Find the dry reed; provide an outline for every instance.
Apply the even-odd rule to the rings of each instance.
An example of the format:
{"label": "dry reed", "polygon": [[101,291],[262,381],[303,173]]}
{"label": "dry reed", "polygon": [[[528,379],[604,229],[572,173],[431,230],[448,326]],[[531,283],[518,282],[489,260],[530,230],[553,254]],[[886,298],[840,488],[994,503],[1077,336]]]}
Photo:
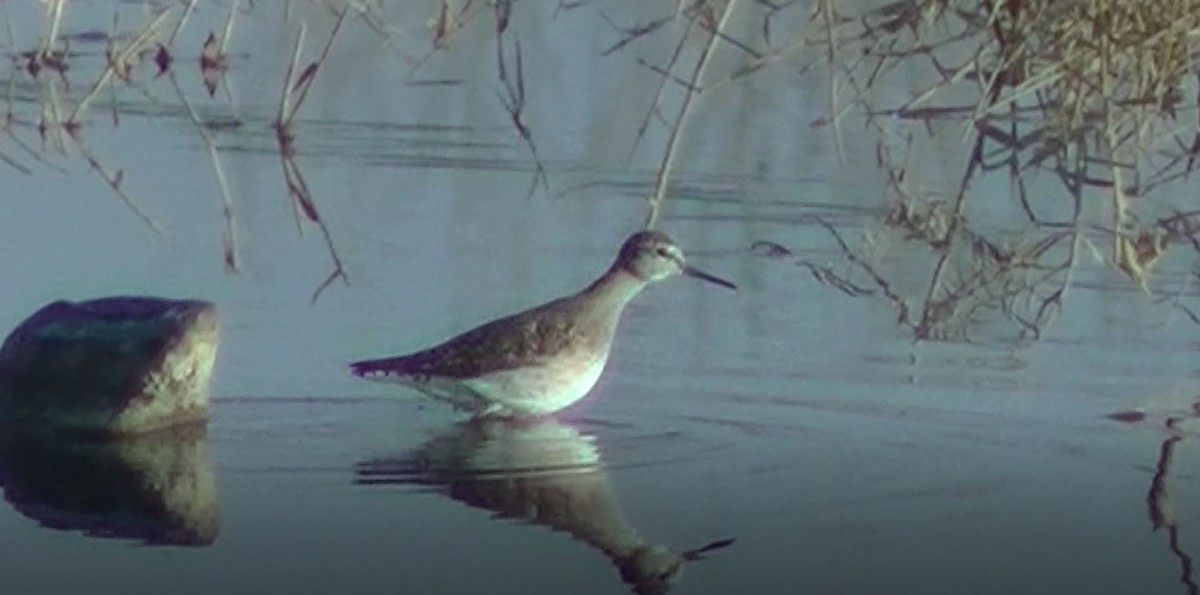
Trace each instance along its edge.
{"label": "dry reed", "polygon": [[[921,307],[909,322],[917,338],[964,338],[980,310],[1000,311],[1019,324],[1025,336],[1037,337],[1061,306],[1071,286],[1078,256],[1100,236],[1111,242],[1107,261],[1148,292],[1151,269],[1174,243],[1190,245],[1200,256],[1200,213],[1190,209],[1165,218],[1148,218],[1148,213],[1163,208],[1149,197],[1151,190],[1189,177],[1200,149],[1196,78],[1200,31],[1200,2],[1189,0],[1146,2],[1138,0],[899,0],[857,12],[849,1],[819,0],[808,44],[824,53],[831,77],[827,123],[835,128],[849,114],[863,114],[880,135],[880,159],[893,205],[883,221],[909,239],[927,243],[937,257]],[[911,123],[921,133],[936,120],[961,122],[970,151],[958,187],[943,201],[912,187],[903,148],[887,146],[897,123]],[[1005,247],[974,227],[963,214],[974,180],[991,172],[1007,173],[1015,190],[1014,196],[1030,223],[1029,237],[1015,247]],[[1030,196],[1025,178],[1033,171],[1049,172],[1059,180],[1072,205],[1070,220],[1051,221],[1038,214],[1038,206],[1053,198]],[[876,106],[873,91],[888,84],[917,65],[934,74],[932,83],[901,106]],[[1086,203],[1105,199],[1107,218],[1098,224],[1082,221]],[[974,105],[963,105],[962,97],[974,97]]]}

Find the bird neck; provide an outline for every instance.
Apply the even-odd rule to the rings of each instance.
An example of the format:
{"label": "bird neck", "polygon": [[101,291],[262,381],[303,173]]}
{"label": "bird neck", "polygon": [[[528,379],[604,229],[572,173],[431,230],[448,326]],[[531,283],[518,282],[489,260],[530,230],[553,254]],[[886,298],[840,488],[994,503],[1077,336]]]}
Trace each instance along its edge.
{"label": "bird neck", "polygon": [[615,304],[618,311],[642,291],[650,282],[638,277],[621,267],[614,265],[592,284],[584,289],[582,293],[587,294],[598,302],[608,304]]}

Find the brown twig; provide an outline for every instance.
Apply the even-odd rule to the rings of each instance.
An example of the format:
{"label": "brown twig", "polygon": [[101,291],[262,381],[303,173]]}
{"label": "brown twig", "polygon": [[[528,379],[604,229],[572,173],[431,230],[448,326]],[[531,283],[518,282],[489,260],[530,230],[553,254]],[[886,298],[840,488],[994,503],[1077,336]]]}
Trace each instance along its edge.
{"label": "brown twig", "polygon": [[80,141],[76,138],[76,147],[89,164],[92,170],[98,174],[107,184],[114,193],[123,203],[157,235],[163,235],[163,231],[156,221],[141,209],[128,193],[123,189],[123,182],[124,174],[122,169],[111,173],[90,150]]}
{"label": "brown twig", "polygon": [[309,64],[297,74],[306,27],[301,25],[285,77],[276,119],[273,124],[289,201],[292,206],[298,232],[303,233],[302,221],[307,220],[316,225],[321,233],[333,264],[333,272],[315,289],[312,299],[314,303],[325,289],[339,278],[348,285],[349,279],[329,228],[320,214],[310,191],[295,160],[296,152],[295,119],[320,68],[325,61],[350,8],[343,7],[317,60]]}
{"label": "brown twig", "polygon": [[225,224],[222,243],[224,264],[227,270],[237,271],[240,266],[236,217],[231,196],[215,142],[204,123],[184,93],[177,80],[174,72],[169,72],[168,76],[171,83],[189,115],[206,148],[213,173],[218,185],[222,217]]}
{"label": "brown twig", "polygon": [[508,16],[497,12],[497,34],[498,78],[503,87],[505,94],[497,93],[498,98],[508,114],[514,129],[529,149],[534,160],[535,172],[528,193],[530,197],[540,182],[544,190],[549,191],[549,183],[547,174],[533,138],[533,133],[525,122],[523,116],[526,100],[521,49],[519,41],[514,42],[515,60],[515,81],[509,77],[504,58],[502,40],[503,32],[507,25]]}
{"label": "brown twig", "polygon": [[65,121],[67,125],[78,126],[82,116],[95,96],[106,86],[113,77],[128,81],[135,61],[145,51],[154,46],[158,27],[169,13],[169,9],[160,9],[143,27],[138,30],[124,47],[112,49],[108,53],[105,68],[82,99],[78,102],[70,115]]}
{"label": "brown twig", "polygon": [[[671,174],[678,149],[678,143],[690,115],[694,100],[700,92],[686,91],[668,138],[666,147],[656,177],[654,191],[649,200],[648,214],[644,226],[647,230],[654,228],[660,216],[662,205],[665,200],[668,182]],[[719,32],[724,31],[737,4],[737,0],[728,0],[723,9],[721,16],[716,22],[690,76],[691,83],[690,88],[702,89],[701,85],[717,43]]]}

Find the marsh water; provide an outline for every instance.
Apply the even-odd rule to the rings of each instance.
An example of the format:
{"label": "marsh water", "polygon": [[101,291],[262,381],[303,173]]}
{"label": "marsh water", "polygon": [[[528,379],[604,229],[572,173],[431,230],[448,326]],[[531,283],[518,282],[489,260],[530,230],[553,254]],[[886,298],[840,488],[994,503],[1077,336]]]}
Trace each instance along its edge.
{"label": "marsh water", "polygon": [[[1169,432],[1162,420],[1188,416],[1200,382],[1195,324],[1100,261],[1081,262],[1061,316],[1038,341],[1015,342],[983,323],[967,341],[915,341],[884,300],[845,296],[786,259],[764,257],[751,246],[771,240],[819,262],[840,257],[827,231],[804,217],[815,213],[852,238],[878,220],[883,192],[869,137],[811,126],[827,107],[823,79],[787,61],[704,95],[687,124],[660,226],[681,242],[692,263],[739,283],[736,293],[686,279],[657,284],[628,307],[606,374],[589,397],[554,420],[479,426],[407,389],[353,379],[346,362],[419,349],[489,319],[574,291],[605,270],[624,236],[642,225],[668,133],[656,116],[640,143],[637,132],[662,79],[635,61],[669,57],[673,41],[653,38],[606,55],[621,36],[599,13],[629,27],[671,14],[674,4],[559,6],[520,2],[506,34],[521,43],[527,124],[549,184],[504,108],[491,16],[481,16],[426,58],[438,3],[394,3],[386,36],[358,18],[347,19],[295,122],[297,161],[349,275],[311,300],[331,266],[320,232],[308,223],[298,235],[271,123],[299,23],[308,22],[306,60],[314,60],[334,20],[317,2],[243,6],[230,41],[227,78],[210,98],[195,66],[204,38],[225,26],[229,5],[202,2],[174,43],[179,85],[216,141],[237,219],[241,271],[223,271],[220,193],[203,140],[177,93],[148,69],[139,86],[97,95],[83,132],[89,147],[165,232],[152,233],[74,151],[34,161],[9,142],[0,149],[31,168],[28,174],[3,166],[0,328],[10,329],[47,301],[135,293],[212,300],[223,318],[207,432],[123,446],[3,450],[5,506],[0,506],[0,583],[11,593],[622,593],[634,588],[682,593],[1196,593],[1191,556],[1200,549],[1197,458],[1186,420]],[[80,67],[68,71],[71,98],[84,94],[100,67],[111,7],[73,2],[61,28]],[[39,87],[24,69],[14,69],[6,85],[24,124],[16,133],[38,148]],[[42,6],[7,3],[17,53],[37,44]],[[1181,287],[1187,268],[1160,270],[1156,283]],[[963,150],[949,142],[926,159],[951,163]],[[131,29],[147,14],[137,4],[119,5]],[[1108,416],[1135,409],[1146,416],[1129,424]],[[687,553],[730,538],[734,543],[694,556]],[[976,190],[1008,200],[1001,183]]]}

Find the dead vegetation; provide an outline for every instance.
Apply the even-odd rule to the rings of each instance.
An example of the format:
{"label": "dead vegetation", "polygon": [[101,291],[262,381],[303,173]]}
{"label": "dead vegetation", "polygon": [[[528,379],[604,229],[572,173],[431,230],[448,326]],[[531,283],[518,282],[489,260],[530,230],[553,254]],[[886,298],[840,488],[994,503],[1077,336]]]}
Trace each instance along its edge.
{"label": "dead vegetation", "polygon": [[[820,221],[845,259],[837,265],[799,261],[820,280],[852,295],[882,295],[917,339],[967,339],[976,323],[999,314],[1027,338],[1038,338],[1064,305],[1081,260],[1101,259],[1146,292],[1152,291],[1152,272],[1165,256],[1188,250],[1200,256],[1200,207],[1171,204],[1160,197],[1188,182],[1200,150],[1199,80],[1196,41],[1200,36],[1200,0],[900,0],[870,3],[846,0],[683,0],[660,3],[658,17],[631,19],[606,2],[558,2],[551,19],[586,13],[606,27],[612,39],[602,55],[619,56],[657,76],[659,85],[646,105],[629,104],[640,124],[629,151],[653,150],[659,165],[648,201],[647,228],[660,221],[681,144],[699,97],[778,66],[822,76],[827,87],[826,116],[813,124],[840,141],[848,124],[869,129],[879,139],[874,164],[884,177],[887,195],[877,223],[859,238]],[[77,155],[107,188],[153,229],[159,227],[134,198],[130,178],[84,144],[91,110],[119,92],[154,95],[158,78],[169,80],[206,146],[225,223],[224,258],[229,269],[238,268],[236,202],[222,172],[218,142],[176,80],[183,71],[199,77],[211,98],[220,90],[235,104],[226,74],[235,64],[228,51],[238,13],[263,7],[234,1],[222,28],[207,32],[201,47],[175,47],[200,0],[163,4],[132,25],[115,17],[107,33],[103,64],[79,91],[71,38],[60,31],[67,0],[47,0],[39,43],[17,50],[11,19],[6,19],[13,66],[37,84],[36,112],[17,111],[11,77],[3,125],[0,161],[19,171],[63,167],[61,156]],[[357,24],[412,76],[440,52],[453,51],[466,31],[494,36],[497,96],[515,137],[527,146],[534,166],[530,193],[553,186],[528,114],[531,90],[521,52],[519,16],[531,6],[510,1],[442,0],[431,8],[424,28],[416,27],[424,55],[409,55],[403,36],[413,34],[381,2],[308,0],[329,15],[332,28],[317,59],[303,63],[305,24],[297,24],[293,60],[286,65],[273,127],[285,190],[299,230],[307,223],[319,227],[334,268],[313,296],[347,273],[297,159],[299,109],[345,22]],[[1023,222],[1019,235],[971,219],[971,206],[985,200],[975,188],[984,177],[1007,179]],[[950,136],[965,147],[954,186],[927,189],[925,165],[910,159],[932,138]],[[920,292],[896,283],[884,256],[898,244],[923,247],[931,263]],[[907,81],[919,71],[928,83],[898,101],[882,91]],[[665,54],[630,56],[639,42],[655,36],[668,38]],[[806,12],[803,29],[781,24],[783,17]],[[665,134],[662,146],[645,147],[653,126]],[[720,52],[735,65],[718,71],[711,67]],[[281,17],[290,20],[293,2],[284,2]]]}
{"label": "dead vegetation", "polygon": [[[803,220],[824,226],[845,258],[844,267],[800,260],[819,280],[851,295],[885,295],[916,339],[965,340],[981,321],[1003,316],[1026,339],[1037,339],[1064,305],[1081,260],[1101,260],[1148,293],[1154,266],[1176,248],[1190,248],[1200,263],[1200,209],[1168,202],[1166,188],[1177,190],[1192,174],[1200,147],[1200,60],[1200,0],[898,0],[883,3],[819,0],[811,4],[807,31],[789,32],[773,25],[779,16],[807,6],[796,2],[680,1],[676,14],[629,25],[604,17],[620,37],[607,50],[616,53],[648,35],[674,35],[678,43],[665,62],[637,61],[661,76],[661,87],[645,117],[634,146],[654,120],[670,130],[650,205],[647,227],[655,224],[666,194],[677,144],[695,97],[779,64],[800,64],[801,74],[823,74],[827,88],[826,116],[813,124],[830,131],[844,160],[841,141],[847,121],[874,132],[878,140],[875,164],[884,177],[887,206],[880,212],[879,226],[854,243],[825,221]],[[1025,217],[1017,239],[969,216],[971,206],[985,199],[975,188],[985,177],[1007,179],[1014,204]],[[910,158],[935,138],[948,136],[965,148],[956,186],[926,189],[927,172]],[[899,291],[879,251],[898,243],[925,246],[931,261],[923,292]],[[741,65],[717,80],[705,74],[705,65],[717,48],[741,55]],[[736,39],[725,29],[733,12],[760,22],[758,40]],[[679,64],[685,43],[697,43],[694,32],[708,36],[689,76]],[[670,84],[686,91],[674,119],[664,116],[660,101]],[[878,99],[911,83],[914,71],[929,82],[901,101]],[[1055,181],[1049,193],[1045,182],[1032,191],[1031,180]]]}
{"label": "dead vegetation", "polygon": [[339,278],[348,284],[348,278],[341,258],[333,241],[331,231],[317,209],[316,203],[296,161],[296,118],[321,66],[325,63],[331,48],[350,9],[342,7],[318,59],[301,68],[301,56],[304,46],[306,26],[302,23],[297,35],[290,62],[285,75],[276,118],[272,123],[283,173],[298,232],[303,234],[303,222],[307,221],[317,226],[325,242],[333,264],[333,269],[330,274],[315,290],[311,300],[315,302],[326,288]]}
{"label": "dead vegetation", "polygon": [[[106,44],[103,66],[84,94],[68,104],[66,97],[71,90],[70,68],[71,40],[60,35],[60,26],[67,4],[66,0],[50,0],[45,3],[43,35],[36,48],[12,53],[13,65],[20,68],[35,82],[38,95],[37,114],[20,114],[16,108],[14,79],[10,78],[6,100],[6,117],[0,131],[35,162],[62,171],[62,167],[54,162],[54,155],[64,157],[74,152],[135,215],[157,234],[163,234],[160,225],[140,205],[126,188],[124,170],[111,168],[88,146],[82,133],[89,107],[99,94],[117,84],[137,86],[134,73],[160,34],[165,11],[152,13],[134,32],[121,35],[115,33],[120,24],[115,14],[110,30],[104,37]],[[5,154],[3,160],[24,173],[32,173],[32,167],[19,158]],[[41,144],[39,150],[22,134],[22,130],[34,130]],[[6,19],[8,46],[15,46],[15,33],[11,19]]]}
{"label": "dead vegetation", "polygon": [[[138,93],[152,105],[159,104],[160,82],[166,82],[183,107],[204,144],[216,185],[213,194],[218,199],[224,224],[222,250],[225,267],[232,272],[240,268],[237,209],[225,175],[214,125],[202,118],[178,80],[181,74],[199,78],[210,98],[223,89],[229,110],[237,114],[236,102],[226,73],[232,64],[228,49],[238,15],[249,9],[236,0],[226,10],[227,15],[222,29],[209,31],[200,48],[181,48],[176,46],[200,0],[147,7],[140,22],[126,27],[121,15],[138,11],[115,9],[107,32],[87,32],[88,41],[104,41],[103,63],[97,67],[88,53],[72,51],[73,37],[62,34],[62,23],[71,3],[67,0],[46,0],[43,15],[43,29],[36,47],[20,50],[11,15],[4,13],[10,59],[14,68],[9,74],[5,98],[5,117],[0,126],[0,137],[19,149],[20,155],[11,154],[0,144],[0,161],[22,173],[34,173],[37,166],[67,173],[76,157],[101,179],[104,185],[156,234],[164,234],[162,227],[141,205],[130,189],[137,172],[127,175],[125,168],[114,168],[86,142],[88,130],[104,123],[89,117],[94,105],[108,97],[112,129],[120,127],[118,95]],[[313,300],[334,280],[348,278],[336,247],[296,162],[296,115],[350,8],[345,5],[335,14],[334,26],[318,60],[301,65],[305,26],[300,24],[292,62],[287,65],[277,117],[272,124],[282,166],[284,185],[301,233],[306,220],[319,228],[334,266],[331,274],[315,289]],[[33,101],[16,97],[20,75],[25,75],[37,94]],[[91,76],[85,87],[78,87],[73,78]],[[176,60],[180,54],[197,56],[193,63]],[[241,126],[240,118],[234,115],[232,127]],[[32,131],[41,147],[28,138]]]}
{"label": "dead vegetation", "polygon": [[[5,162],[22,173],[33,173],[35,166],[26,161],[60,172],[67,172],[66,165],[74,155],[102,180],[105,186],[154,232],[161,235],[163,231],[157,220],[144,210],[127,186],[125,169],[112,167],[87,144],[85,129],[93,123],[88,114],[95,101],[107,93],[114,97],[118,87],[148,93],[144,67],[157,53],[165,52],[163,29],[171,11],[164,9],[150,11],[142,22],[127,31],[123,30],[119,12],[114,12],[112,22],[107,31],[90,34],[105,42],[103,63],[80,95],[74,91],[72,63],[81,55],[72,51],[72,38],[62,34],[61,27],[69,2],[65,0],[49,0],[44,3],[43,30],[36,48],[9,52],[15,72],[10,73],[5,101],[6,114],[0,133],[23,152],[23,158],[1,153]],[[33,112],[22,110],[16,94],[18,68],[28,76],[36,93]],[[17,48],[17,41],[13,21],[6,11],[5,16],[7,48]],[[114,127],[120,122],[114,101],[110,115]],[[30,131],[36,135],[40,148],[28,139]]]}
{"label": "dead vegetation", "polygon": [[[226,269],[237,272],[241,265],[236,203],[223,169],[217,127],[203,118],[180,84],[181,73],[199,78],[210,99],[223,90],[229,110],[238,112],[227,73],[234,64],[228,51],[238,15],[265,8],[236,0],[227,8],[196,0],[115,9],[109,31],[87,33],[105,42],[104,63],[98,66],[71,49],[72,37],[62,33],[62,22],[70,7],[70,0],[46,0],[43,15],[43,29],[35,48],[21,50],[12,19],[5,13],[8,52],[13,68],[8,80],[4,119],[0,133],[24,154],[13,154],[0,144],[0,162],[22,174],[36,171],[29,161],[65,174],[76,157],[101,179],[106,187],[155,233],[165,233],[161,226],[135,199],[131,179],[137,175],[111,166],[85,143],[87,129],[102,124],[87,117],[93,106],[110,97],[112,129],[120,126],[117,95],[139,92],[151,105],[160,102],[158,81],[166,82],[192,122],[209,158],[224,224],[222,251]],[[480,15],[494,15],[498,85],[497,98],[508,115],[516,135],[528,146],[535,165],[531,193],[538,187],[549,190],[549,180],[528,123],[525,75],[519,40],[505,34],[515,4],[511,1],[489,2],[471,0],[443,2],[428,27],[430,49],[427,55],[415,59],[401,49],[400,31],[380,3],[333,0],[311,0],[307,3],[333,18],[331,30],[315,60],[303,61],[308,22],[297,22],[290,63],[280,65],[283,73],[279,102],[271,126],[281,166],[283,185],[300,234],[308,223],[318,227],[332,262],[332,272],[314,290],[313,301],[338,278],[348,283],[346,267],[299,164],[300,110],[347,18],[362,24],[414,73],[433,53],[450,49],[457,34]],[[222,28],[208,31],[199,48],[181,48],[177,45],[197,8],[224,10],[227,17]],[[20,74],[32,81],[38,93],[33,102],[15,96]],[[75,77],[96,70],[83,93],[77,92]],[[121,15],[140,12],[145,19],[131,26],[121,22]],[[293,1],[282,2],[282,20],[290,25]],[[41,148],[27,138],[30,130],[37,134]],[[181,55],[195,56],[194,61],[177,59]],[[234,127],[243,125],[235,116]]]}
{"label": "dead vegetation", "polygon": [[[886,232],[927,246],[935,259],[924,295],[895,305],[917,339],[965,339],[981,312],[999,312],[1018,325],[1023,337],[1036,338],[1062,307],[1083,250],[1096,254],[1146,292],[1154,265],[1173,247],[1189,247],[1200,256],[1200,210],[1173,205],[1150,192],[1189,179],[1200,150],[1196,41],[1200,28],[1200,1],[1141,2],[1136,0],[900,0],[858,12],[841,0],[818,1],[808,43],[824,50],[832,87],[827,123],[837,134],[839,122],[856,113],[880,134],[877,163],[885,173],[891,206],[882,218]],[[958,185],[936,192],[922,190],[907,158],[916,138],[947,130],[946,123],[957,125],[969,150]],[[1009,246],[966,216],[968,204],[980,200],[972,186],[988,174],[1006,176],[1016,203],[1027,219],[1019,241]],[[878,105],[872,92],[915,66],[931,74],[932,83],[901,105]],[[1058,181],[1058,193],[1032,195],[1029,180],[1047,174]],[[858,274],[880,275],[859,265]]]}

